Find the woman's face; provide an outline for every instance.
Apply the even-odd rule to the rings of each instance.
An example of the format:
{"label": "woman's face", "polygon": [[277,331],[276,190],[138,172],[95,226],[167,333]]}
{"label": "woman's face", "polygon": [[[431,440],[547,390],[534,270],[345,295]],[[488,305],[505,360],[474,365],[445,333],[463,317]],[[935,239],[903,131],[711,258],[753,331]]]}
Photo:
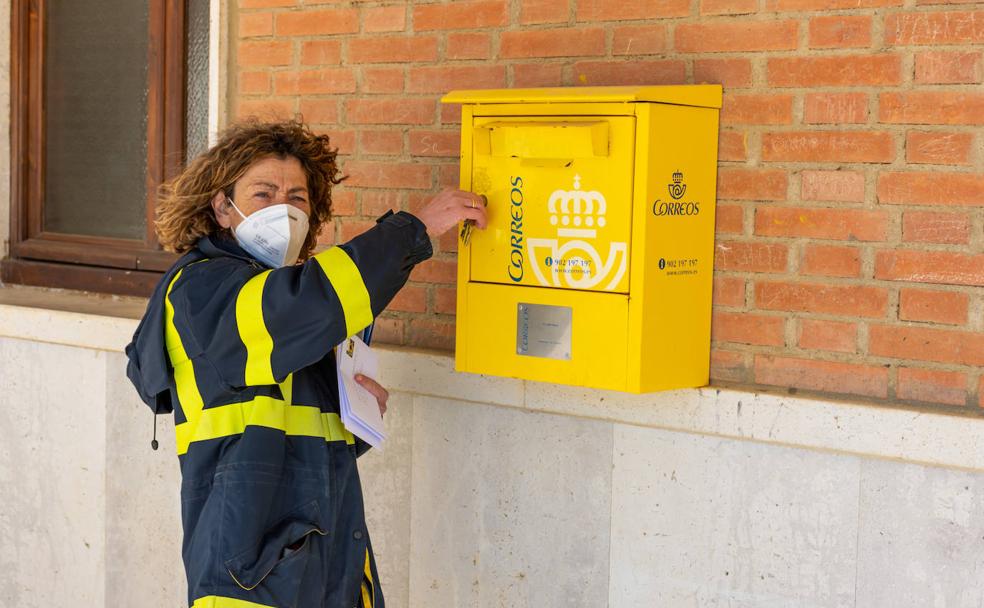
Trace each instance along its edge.
{"label": "woman's face", "polygon": [[[306,174],[297,158],[289,156],[284,158],[267,157],[253,163],[234,185],[232,198],[242,215],[248,217],[254,212],[269,206],[281,204],[290,204],[310,215],[310,205]],[[244,220],[228,201],[224,194],[218,193],[212,202],[217,221],[221,227],[234,229]]]}

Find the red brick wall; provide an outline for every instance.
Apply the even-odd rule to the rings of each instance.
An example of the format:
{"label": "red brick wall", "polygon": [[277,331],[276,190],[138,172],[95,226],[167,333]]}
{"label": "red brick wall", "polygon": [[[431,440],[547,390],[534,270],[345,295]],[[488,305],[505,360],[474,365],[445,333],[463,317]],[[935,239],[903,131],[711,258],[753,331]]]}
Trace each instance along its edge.
{"label": "red brick wall", "polygon": [[[934,0],[487,0],[440,2],[343,2],[327,0],[239,0],[233,19],[233,111],[239,116],[266,112],[301,113],[310,124],[333,135],[351,178],[336,196],[336,219],[324,239],[326,244],[351,238],[389,207],[414,210],[443,186],[457,184],[459,111],[437,103],[442,93],[457,88],[693,83],[710,82],[726,86],[721,131],[712,374],[714,381],[778,386],[892,401],[984,408],[984,129],[984,11],[978,2]],[[419,267],[380,324],[384,341],[443,349],[453,348],[456,237],[452,232],[435,244],[435,259]]]}

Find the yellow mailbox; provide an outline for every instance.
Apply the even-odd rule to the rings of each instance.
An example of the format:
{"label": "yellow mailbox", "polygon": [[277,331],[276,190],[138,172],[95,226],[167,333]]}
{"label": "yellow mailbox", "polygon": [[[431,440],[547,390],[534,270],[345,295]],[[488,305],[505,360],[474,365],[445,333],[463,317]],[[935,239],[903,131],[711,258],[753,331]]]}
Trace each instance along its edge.
{"label": "yellow mailbox", "polygon": [[469,244],[459,243],[456,368],[462,371],[633,392],[702,386],[708,381],[718,125],[722,94],[720,85],[453,91],[441,101],[462,104],[461,188],[488,197],[489,228],[472,232]]}

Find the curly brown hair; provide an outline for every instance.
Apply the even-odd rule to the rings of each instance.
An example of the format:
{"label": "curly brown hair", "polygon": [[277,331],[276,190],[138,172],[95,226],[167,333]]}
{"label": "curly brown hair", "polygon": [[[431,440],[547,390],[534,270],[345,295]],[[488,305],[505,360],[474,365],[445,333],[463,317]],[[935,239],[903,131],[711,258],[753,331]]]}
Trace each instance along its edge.
{"label": "curly brown hair", "polygon": [[310,206],[309,231],[300,253],[300,259],[306,259],[313,251],[321,228],[331,217],[331,188],[342,181],[336,162],[337,150],[330,147],[328,135],[317,135],[298,119],[281,122],[263,122],[251,119],[233,125],[223,132],[215,145],[191,161],[179,175],[161,185],[159,189],[156,228],[159,241],[167,251],[183,253],[193,248],[201,236],[217,233],[230,234],[218,224],[214,216],[211,201],[220,190],[231,198],[234,184],[255,161],[272,156],[279,158],[294,157],[298,159],[306,175]]}

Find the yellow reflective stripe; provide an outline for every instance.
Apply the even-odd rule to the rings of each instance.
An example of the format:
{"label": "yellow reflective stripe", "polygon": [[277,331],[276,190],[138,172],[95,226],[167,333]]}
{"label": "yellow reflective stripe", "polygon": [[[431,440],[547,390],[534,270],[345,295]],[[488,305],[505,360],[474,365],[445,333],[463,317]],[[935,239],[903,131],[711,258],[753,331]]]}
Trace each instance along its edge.
{"label": "yellow reflective stripe", "polygon": [[166,346],[172,366],[177,365],[189,359],[188,358],[174,324],[174,309],[169,298],[175,284],[182,274],[184,269],[183,268],[176,273],[168,287],[165,297],[165,334]]}
{"label": "yellow reflective stripe", "polygon": [[322,413],[322,423],[325,430],[324,435],[327,441],[344,441],[350,445],[355,443],[355,439],[351,432],[347,430],[341,420],[339,415],[334,413]]}
{"label": "yellow reflective stripe", "polygon": [[374,583],[371,572],[370,559],[370,555],[367,547],[364,569],[365,579],[369,583],[371,596],[367,593],[366,584],[363,582],[362,589],[363,599],[364,605],[368,608],[373,608],[375,596],[374,593]]}
{"label": "yellow reflective stripe", "polygon": [[[190,425],[193,429],[204,405],[202,397],[198,387],[192,362],[188,357],[174,322],[175,311],[170,300],[171,291],[183,272],[183,269],[176,273],[169,286],[165,296],[165,339],[169,357],[173,368],[178,400],[187,421],[178,426]],[[182,453],[180,438],[178,444],[178,454]]]}
{"label": "yellow reflective stripe", "polygon": [[245,385],[250,386],[275,384],[270,357],[273,350],[273,340],[264,322],[262,304],[262,296],[265,283],[271,271],[267,270],[251,279],[241,288],[236,301],[236,320],[240,337],[247,350],[247,360],[245,370]]}
{"label": "yellow reflective stripe", "polygon": [[287,375],[284,381],[279,384],[284,401],[289,404],[293,404],[293,372]]}
{"label": "yellow reflective stripe", "polygon": [[283,431],[290,436],[322,437],[327,441],[344,441],[348,444],[354,444],[354,436],[345,429],[338,414],[321,412],[316,406],[287,405],[284,401],[261,395],[248,402],[231,404],[203,410],[194,425],[188,422],[177,425],[175,429],[178,446],[178,454],[186,453],[191,443],[242,434],[248,426],[261,426]]}
{"label": "yellow reflective stripe", "polygon": [[338,247],[333,247],[314,256],[328,280],[334,289],[339,299],[345,319],[347,336],[351,336],[371,324],[373,320],[370,297],[359,269],[345,251]]}
{"label": "yellow reflective stripe", "polygon": [[275,608],[271,606],[239,599],[216,596],[207,596],[196,599],[191,608]]}

